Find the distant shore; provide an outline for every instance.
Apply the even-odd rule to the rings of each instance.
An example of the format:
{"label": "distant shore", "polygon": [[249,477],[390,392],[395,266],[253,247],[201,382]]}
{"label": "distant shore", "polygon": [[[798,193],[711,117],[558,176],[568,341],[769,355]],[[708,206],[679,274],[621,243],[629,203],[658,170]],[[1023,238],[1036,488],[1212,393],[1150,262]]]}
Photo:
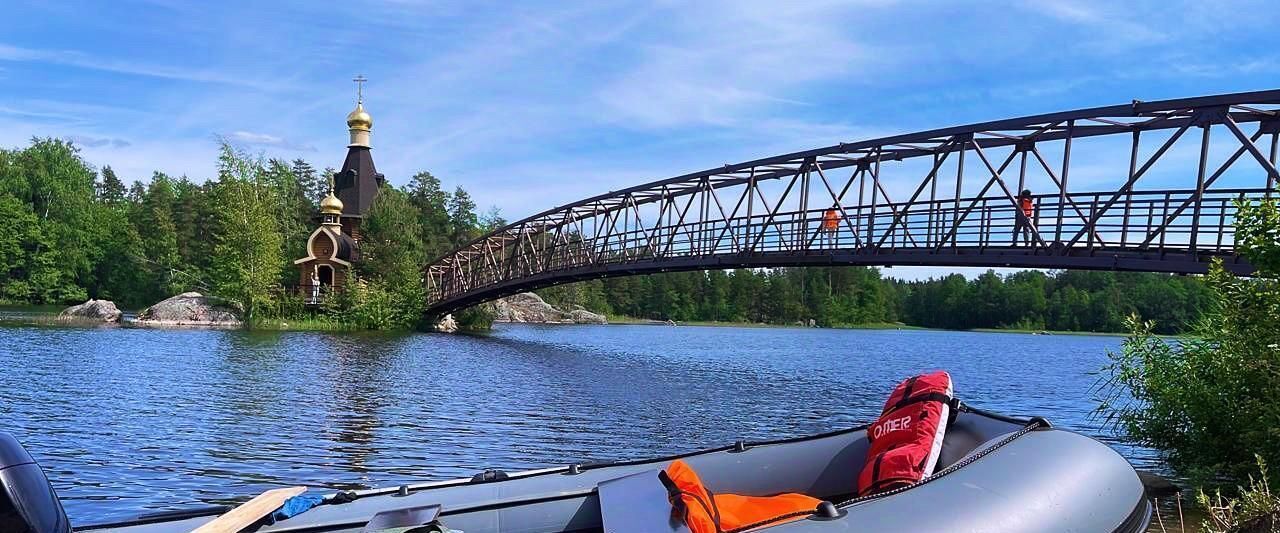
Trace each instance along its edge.
{"label": "distant shore", "polygon": [[[720,327],[775,329],[814,329],[967,331],[983,333],[1008,333],[1023,334],[1121,337],[1129,335],[1124,332],[1103,332],[1042,330],[1019,328],[979,328],[968,330],[951,330],[908,325],[901,323],[882,323],[850,324],[815,328],[794,324],[778,324],[725,321],[693,321],[673,322],[616,315],[608,317],[608,325],[624,325]],[[103,326],[104,324],[78,321],[59,321],[56,317],[57,306],[24,306],[0,305],[0,323],[40,325],[45,326]],[[257,320],[250,329],[260,331],[314,331],[345,332],[361,330],[348,324],[324,317],[312,317],[299,320],[265,319]],[[127,313],[126,319],[120,324],[106,324],[117,327],[156,327],[172,329],[197,328],[189,324],[137,324],[132,319],[133,313]],[[496,322],[495,324],[514,324],[510,322]],[[222,325],[213,329],[227,329]]]}
{"label": "distant shore", "polygon": [[1014,328],[978,328],[967,330],[954,330],[916,326],[899,323],[880,323],[850,324],[812,328],[796,324],[778,324],[724,321],[688,321],[672,323],[668,321],[622,316],[609,316],[609,325],[695,326],[704,327],[768,328],[789,329],[835,329],[858,330],[911,330],[934,331],[966,331],[982,333],[1011,333],[1041,335],[1106,336],[1115,337],[1128,336],[1126,332],[1101,332],[1045,330]]}

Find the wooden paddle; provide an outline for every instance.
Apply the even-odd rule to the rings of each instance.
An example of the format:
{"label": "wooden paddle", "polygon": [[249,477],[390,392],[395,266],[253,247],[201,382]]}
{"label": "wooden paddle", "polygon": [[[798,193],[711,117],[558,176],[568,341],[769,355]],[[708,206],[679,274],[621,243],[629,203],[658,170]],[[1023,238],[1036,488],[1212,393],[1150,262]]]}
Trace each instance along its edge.
{"label": "wooden paddle", "polygon": [[253,524],[282,506],[285,501],[306,491],[307,487],[297,486],[292,487],[268,490],[211,521],[196,529],[191,533],[236,533]]}

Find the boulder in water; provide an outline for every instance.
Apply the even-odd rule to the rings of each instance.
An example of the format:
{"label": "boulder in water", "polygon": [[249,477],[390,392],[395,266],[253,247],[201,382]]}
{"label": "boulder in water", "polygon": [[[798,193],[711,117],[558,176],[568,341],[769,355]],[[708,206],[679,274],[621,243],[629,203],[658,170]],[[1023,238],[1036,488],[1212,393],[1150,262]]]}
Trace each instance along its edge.
{"label": "boulder in water", "polygon": [[109,323],[118,323],[121,319],[122,313],[112,301],[91,299],[84,303],[70,307],[60,312],[57,318],[61,321],[71,321],[76,320]]}
{"label": "boulder in water", "polygon": [[558,323],[564,320],[564,313],[543,301],[541,297],[531,292],[527,292],[500,299],[494,302],[494,320],[500,322],[529,323]]}
{"label": "boulder in water", "polygon": [[138,314],[135,323],[141,325],[166,326],[206,326],[237,327],[242,324],[238,311],[231,305],[219,299],[205,296],[198,292],[187,292],[166,299],[147,308]]}
{"label": "boulder in water", "polygon": [[459,328],[457,322],[453,317],[452,314],[448,314],[435,325],[435,331],[445,333],[453,333],[457,332]]}
{"label": "boulder in water", "polygon": [[588,311],[584,309],[576,309],[568,313],[575,324],[593,324],[604,325],[608,323],[607,319],[604,315]]}
{"label": "boulder in water", "polygon": [[568,312],[562,311],[547,303],[535,293],[525,292],[497,300],[492,303],[495,322],[528,323],[608,324],[606,318],[602,315],[588,311],[576,305],[573,311]]}

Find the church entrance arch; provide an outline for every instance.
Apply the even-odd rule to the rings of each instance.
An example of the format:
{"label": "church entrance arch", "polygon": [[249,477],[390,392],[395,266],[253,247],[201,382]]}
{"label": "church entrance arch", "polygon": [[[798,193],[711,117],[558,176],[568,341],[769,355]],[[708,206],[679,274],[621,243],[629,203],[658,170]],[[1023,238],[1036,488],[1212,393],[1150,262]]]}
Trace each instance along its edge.
{"label": "church entrance arch", "polygon": [[319,284],[323,287],[327,287],[332,286],[333,282],[334,274],[333,268],[329,265],[317,265],[316,267]]}

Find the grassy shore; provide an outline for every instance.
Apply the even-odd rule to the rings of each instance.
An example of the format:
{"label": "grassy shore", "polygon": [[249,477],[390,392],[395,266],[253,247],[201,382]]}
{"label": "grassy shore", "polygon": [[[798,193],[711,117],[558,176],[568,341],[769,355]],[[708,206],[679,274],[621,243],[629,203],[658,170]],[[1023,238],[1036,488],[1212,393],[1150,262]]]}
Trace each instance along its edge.
{"label": "grassy shore", "polygon": [[317,316],[297,319],[256,319],[249,329],[259,331],[356,331],[360,329],[349,324],[323,316]]}

